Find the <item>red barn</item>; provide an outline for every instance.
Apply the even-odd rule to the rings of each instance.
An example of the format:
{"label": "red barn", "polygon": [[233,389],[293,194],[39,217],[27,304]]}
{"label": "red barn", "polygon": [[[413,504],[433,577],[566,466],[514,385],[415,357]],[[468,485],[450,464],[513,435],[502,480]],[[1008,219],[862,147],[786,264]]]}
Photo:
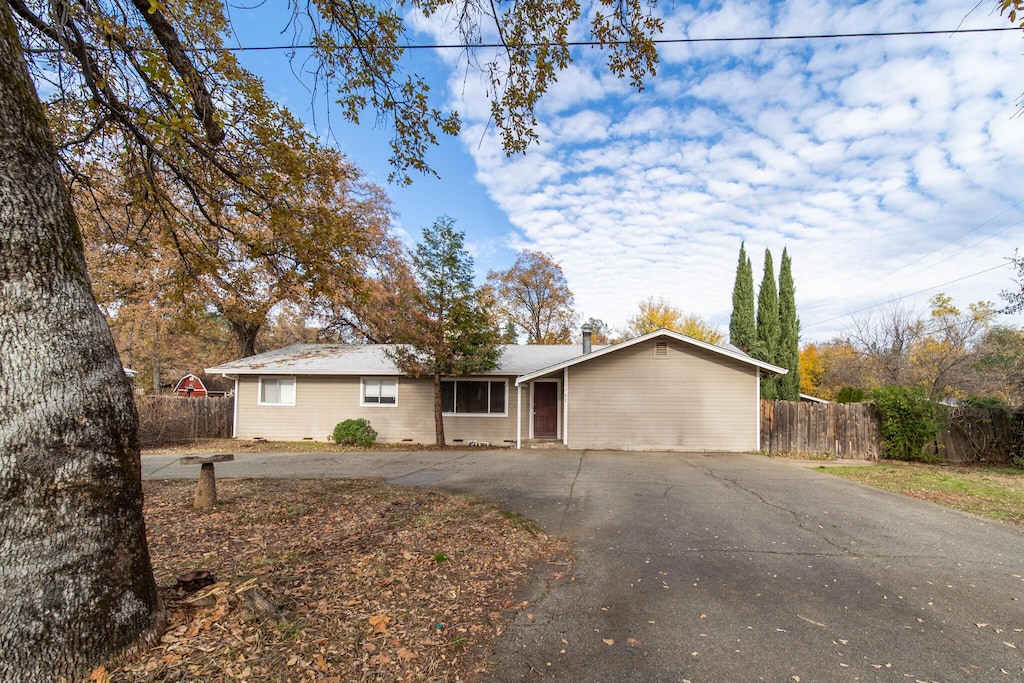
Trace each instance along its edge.
{"label": "red barn", "polygon": [[192,374],[188,374],[178,381],[175,387],[174,391],[177,396],[192,398],[207,397],[208,393],[205,385],[200,378]]}

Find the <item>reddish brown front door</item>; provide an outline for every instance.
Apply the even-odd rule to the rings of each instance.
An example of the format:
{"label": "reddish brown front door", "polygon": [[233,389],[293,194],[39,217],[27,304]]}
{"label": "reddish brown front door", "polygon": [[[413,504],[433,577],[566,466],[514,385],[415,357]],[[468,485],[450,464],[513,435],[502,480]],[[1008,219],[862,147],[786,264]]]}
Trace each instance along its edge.
{"label": "reddish brown front door", "polygon": [[558,385],[554,382],[536,382],[533,386],[534,416],[534,438],[552,438],[557,437],[558,417]]}

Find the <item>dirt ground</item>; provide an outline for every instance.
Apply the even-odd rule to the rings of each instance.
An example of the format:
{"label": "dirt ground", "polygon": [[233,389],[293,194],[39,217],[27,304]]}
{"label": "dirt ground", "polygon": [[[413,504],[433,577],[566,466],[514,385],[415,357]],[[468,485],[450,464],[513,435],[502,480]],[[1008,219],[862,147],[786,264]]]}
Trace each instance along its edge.
{"label": "dirt ground", "polygon": [[[191,509],[194,481],[147,481],[145,511],[153,568],[170,623],[159,643],[128,661],[93,670],[92,681],[465,681],[486,670],[489,645],[503,630],[510,612],[529,610],[529,604],[517,600],[517,587],[534,572],[560,579],[571,571],[572,561],[568,544],[546,537],[534,524],[478,499],[389,486],[377,481],[219,480],[217,508],[201,513]],[[212,584],[199,589],[179,584],[178,579],[201,570],[209,573]]]}

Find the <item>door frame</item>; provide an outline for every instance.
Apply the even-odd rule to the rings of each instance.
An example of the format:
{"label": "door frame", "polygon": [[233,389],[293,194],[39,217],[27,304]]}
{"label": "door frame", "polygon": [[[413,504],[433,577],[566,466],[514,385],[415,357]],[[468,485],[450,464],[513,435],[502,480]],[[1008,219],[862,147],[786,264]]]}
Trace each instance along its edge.
{"label": "door frame", "polygon": [[534,388],[538,383],[556,384],[556,398],[555,402],[556,412],[556,433],[554,437],[542,437],[558,440],[562,438],[562,395],[561,388],[562,382],[560,378],[556,378],[534,380],[530,382],[529,423],[529,439],[539,438],[535,434],[534,418],[535,412],[535,400],[536,400]]}

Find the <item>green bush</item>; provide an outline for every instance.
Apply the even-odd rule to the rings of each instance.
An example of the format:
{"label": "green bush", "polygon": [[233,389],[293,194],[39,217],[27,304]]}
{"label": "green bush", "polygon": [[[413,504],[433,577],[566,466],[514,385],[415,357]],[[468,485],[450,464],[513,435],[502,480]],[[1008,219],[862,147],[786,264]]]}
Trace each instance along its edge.
{"label": "green bush", "polygon": [[341,445],[354,445],[364,447],[370,446],[374,444],[377,438],[377,432],[373,429],[368,420],[362,418],[357,419],[349,419],[337,424],[334,429],[332,436],[334,442]]}
{"label": "green bush", "polygon": [[836,403],[855,403],[862,402],[866,397],[864,390],[854,387],[846,386],[839,391],[836,398]]}
{"label": "green bush", "polygon": [[993,396],[969,396],[959,401],[960,405],[965,408],[994,410],[999,409],[1007,410],[1011,407],[1003,399]]}
{"label": "green bush", "polygon": [[929,400],[923,389],[907,386],[891,385],[873,390],[871,397],[881,416],[881,430],[883,441],[883,457],[890,459],[912,461],[933,461],[939,459],[935,454],[925,454],[924,447],[928,442],[936,440],[943,423],[944,412],[941,406]]}

